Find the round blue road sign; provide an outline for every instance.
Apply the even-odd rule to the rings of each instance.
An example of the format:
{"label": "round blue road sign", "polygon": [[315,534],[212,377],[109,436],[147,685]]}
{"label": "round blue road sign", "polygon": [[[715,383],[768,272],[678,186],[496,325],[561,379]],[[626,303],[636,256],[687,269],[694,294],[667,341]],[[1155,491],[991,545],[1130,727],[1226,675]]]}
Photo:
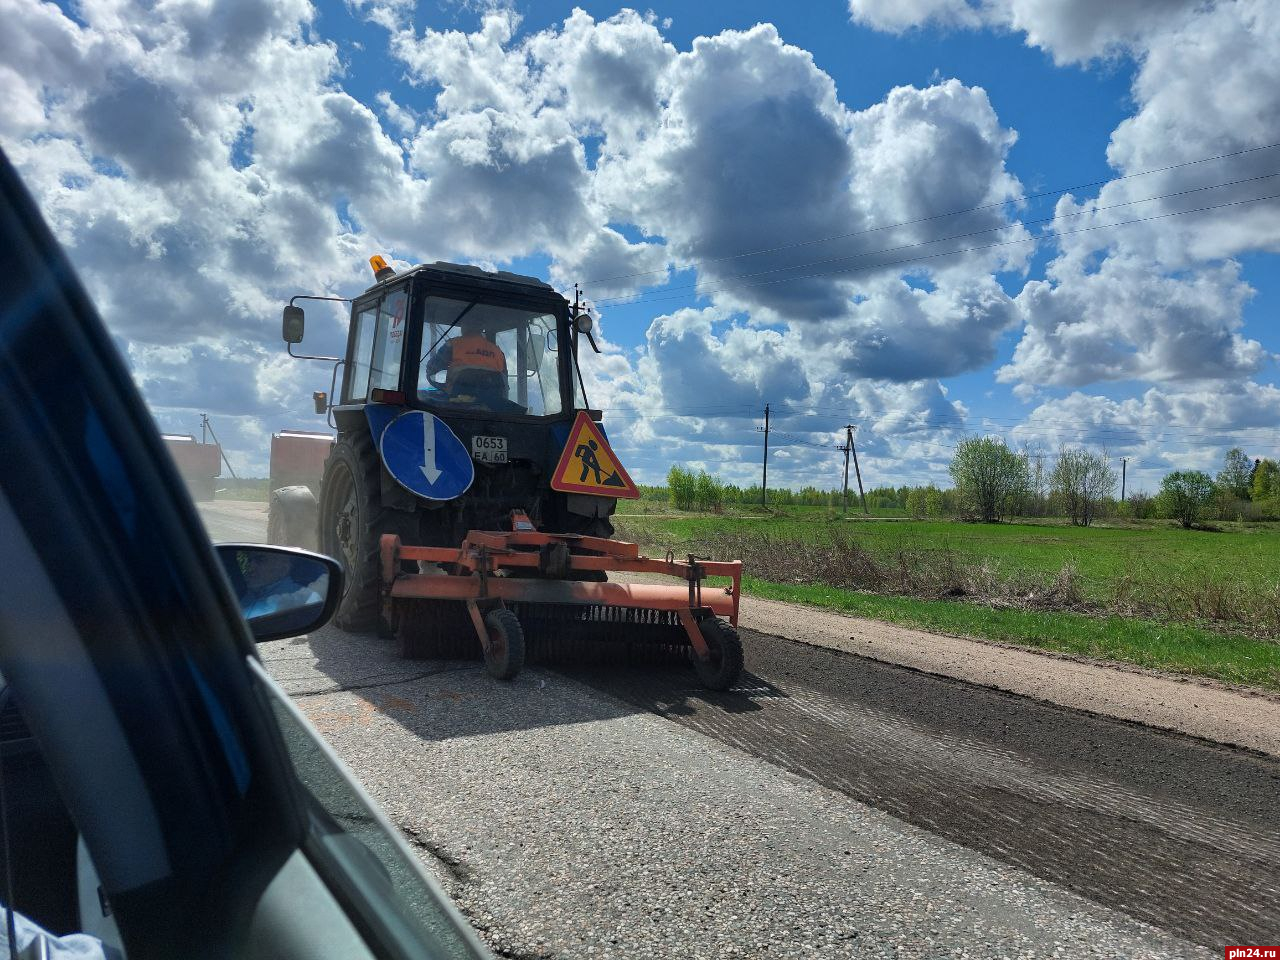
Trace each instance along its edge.
{"label": "round blue road sign", "polygon": [[393,478],[412,493],[431,500],[449,500],[457,497],[468,489],[474,478],[474,465],[466,448],[445,423],[428,412],[408,411],[391,421],[382,432],[380,449],[383,461]]}

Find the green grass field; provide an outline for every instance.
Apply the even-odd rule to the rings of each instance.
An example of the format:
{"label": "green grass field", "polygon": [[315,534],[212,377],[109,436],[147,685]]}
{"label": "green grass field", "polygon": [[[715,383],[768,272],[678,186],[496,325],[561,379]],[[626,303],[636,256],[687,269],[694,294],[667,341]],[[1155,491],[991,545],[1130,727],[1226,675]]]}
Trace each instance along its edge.
{"label": "green grass field", "polygon": [[619,515],[619,524],[646,542],[692,546],[726,533],[755,533],[806,543],[829,542],[835,533],[852,537],[867,551],[886,558],[899,552],[950,552],[975,561],[989,561],[1005,574],[1034,573],[1052,575],[1072,563],[1088,595],[1102,598],[1120,577],[1183,579],[1188,576],[1221,576],[1262,588],[1275,587],[1280,577],[1280,525],[1222,524],[1223,531],[1184,530],[1166,522],[1109,526],[1075,527],[1059,522],[980,524],[938,520],[844,519],[824,508],[799,507],[780,515],[674,515],[673,510],[659,515]]}
{"label": "green grass field", "polygon": [[[617,516],[618,533],[655,549],[716,555],[739,548],[748,564],[743,588],[752,595],[809,604],[912,627],[1121,662],[1182,674],[1209,677],[1230,683],[1280,690],[1280,525],[1221,525],[1222,531],[1184,530],[1166,523],[1122,524],[1078,528],[1052,521],[987,525],[942,521],[843,519],[828,509],[798,507],[773,515],[737,511],[721,516],[648,512]],[[989,585],[952,600],[930,592],[938,579],[893,579],[896,569],[932,567],[962,571],[957,582]],[[1067,567],[1075,592],[1058,607],[1026,586],[1053,584]],[[868,579],[883,586],[862,589],[856,569],[841,587],[842,563],[858,565],[862,552],[877,562]],[[856,545],[854,550],[823,548],[838,543]],[[822,554],[822,563],[807,564],[808,557]]]}

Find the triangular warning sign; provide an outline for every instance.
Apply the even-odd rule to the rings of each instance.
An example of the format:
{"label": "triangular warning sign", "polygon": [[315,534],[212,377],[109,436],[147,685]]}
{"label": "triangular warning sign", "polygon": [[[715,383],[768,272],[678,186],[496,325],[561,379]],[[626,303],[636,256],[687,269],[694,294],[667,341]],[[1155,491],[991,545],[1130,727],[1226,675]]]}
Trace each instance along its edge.
{"label": "triangular warning sign", "polygon": [[626,499],[638,499],[641,494],[621,464],[605,439],[602,432],[585,411],[579,411],[570,431],[568,440],[552,476],[551,487],[560,492],[582,493]]}

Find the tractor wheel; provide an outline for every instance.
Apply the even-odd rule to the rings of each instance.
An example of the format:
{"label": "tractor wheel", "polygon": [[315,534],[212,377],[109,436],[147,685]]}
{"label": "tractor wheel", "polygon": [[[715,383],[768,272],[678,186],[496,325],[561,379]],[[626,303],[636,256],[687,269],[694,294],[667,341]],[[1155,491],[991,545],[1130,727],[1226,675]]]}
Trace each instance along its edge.
{"label": "tractor wheel", "polygon": [[519,620],[513,612],[504,608],[489,611],[485,618],[490,643],[485,653],[486,670],[497,679],[506,681],[513,679],[522,669],[525,659],[525,645],[524,632]]}
{"label": "tractor wheel", "polygon": [[267,543],[273,545],[288,545],[283,516],[279,510],[270,510],[268,515],[267,538]]}
{"label": "tractor wheel", "polygon": [[321,551],[341,561],[346,572],[346,590],[335,617],[336,624],[344,630],[367,631],[377,627],[379,618],[380,588],[379,538],[384,531],[386,512],[380,504],[379,461],[368,433],[359,433],[345,437],[336,443],[326,462],[321,491],[319,538]]}
{"label": "tractor wheel", "polygon": [[694,657],[693,664],[699,680],[709,689],[721,691],[730,689],[738,680],[743,669],[744,659],[742,644],[737,632],[731,625],[718,618],[709,618],[701,621],[699,625],[710,654],[709,660],[705,662]]}

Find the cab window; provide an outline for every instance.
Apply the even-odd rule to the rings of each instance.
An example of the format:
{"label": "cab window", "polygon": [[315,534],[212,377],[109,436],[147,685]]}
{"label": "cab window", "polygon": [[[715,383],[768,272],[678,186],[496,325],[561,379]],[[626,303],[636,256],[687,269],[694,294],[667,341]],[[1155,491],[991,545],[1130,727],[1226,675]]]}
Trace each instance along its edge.
{"label": "cab window", "polygon": [[380,388],[398,391],[406,325],[406,312],[408,304],[408,294],[404,288],[389,294],[383,298],[379,311],[370,367],[369,389]]}
{"label": "cab window", "polygon": [[563,410],[559,358],[555,337],[556,315],[533,310],[430,296],[424,302],[423,349],[418,378],[418,399],[427,405],[537,416],[555,415]]}
{"label": "cab window", "polygon": [[376,305],[372,305],[357,312],[353,321],[354,330],[352,351],[344,401],[349,402],[362,400],[367,396],[376,327],[377,311]]}

